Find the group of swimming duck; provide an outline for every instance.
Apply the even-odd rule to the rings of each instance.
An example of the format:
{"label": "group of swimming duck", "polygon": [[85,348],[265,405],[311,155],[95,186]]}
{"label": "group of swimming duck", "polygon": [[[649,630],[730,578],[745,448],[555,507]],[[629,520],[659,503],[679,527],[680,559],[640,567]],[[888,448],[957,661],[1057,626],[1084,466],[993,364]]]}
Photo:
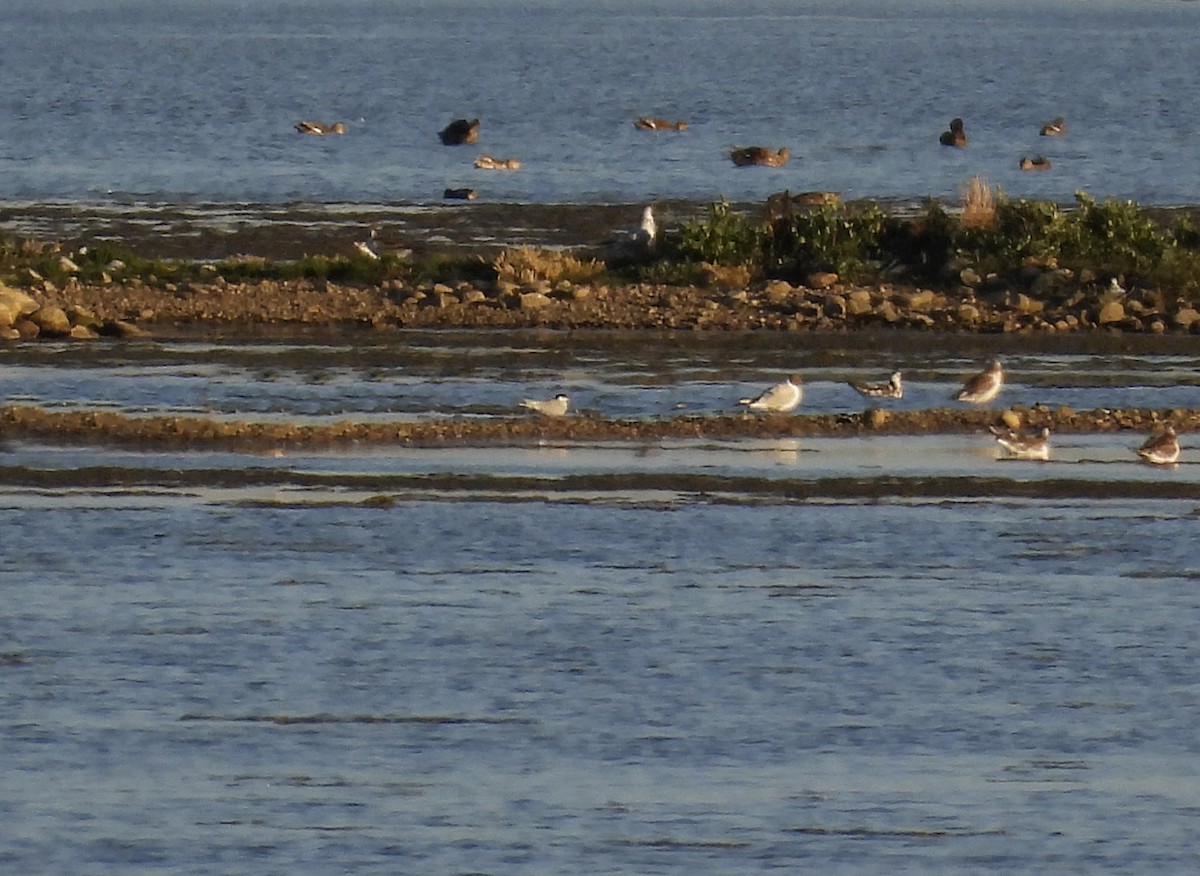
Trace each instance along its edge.
{"label": "group of swimming duck", "polygon": [[[1000,426],[990,426],[989,430],[1000,448],[1001,458],[1048,461],[1050,449],[1050,429],[1044,427],[1035,431],[1026,431]],[[793,375],[766,389],[757,396],[740,399],[739,403],[751,411],[772,414],[791,413],[803,400],[803,383],[801,377]],[[972,405],[987,405],[997,397],[1004,386],[1005,376],[1002,362],[993,358],[983,370],[967,379],[954,395],[955,400]],[[1174,428],[1169,425],[1145,441],[1136,451],[1139,458],[1149,464],[1164,466],[1174,465],[1180,457],[1180,445]],[[892,372],[887,382],[875,383],[848,382],[850,386],[863,397],[875,399],[899,399],[903,397],[903,384],[901,371]],[[547,417],[563,417],[569,413],[570,397],[561,393],[547,400],[524,399],[521,406]]]}
{"label": "group of swimming duck", "polygon": [[[964,148],[969,144],[965,131],[963,119],[955,117],[949,124],[949,129],[940,135],[939,141],[942,145],[958,148]],[[1019,162],[1019,169],[1027,171],[1042,171],[1051,169],[1051,163],[1046,157],[1038,155],[1034,157],[1022,156]],[[1040,136],[1064,136],[1067,130],[1064,118],[1060,116],[1053,120],[1042,125],[1039,131]]]}
{"label": "group of swimming duck", "polygon": [[[781,167],[789,162],[791,155],[787,146],[773,150],[763,146],[734,147],[728,154],[735,166],[758,166]],[[477,143],[481,120],[460,118],[449,123],[438,135],[443,145],[452,146]],[[684,131],[688,129],[687,121],[645,116],[634,119],[634,128],[646,131]],[[318,136],[345,134],[345,124],[304,120],[296,124],[296,130],[301,133]],[[947,130],[940,135],[939,142],[946,147],[965,148],[968,144],[963,118],[952,119]],[[484,155],[476,159],[474,166],[479,169],[498,170],[515,170],[521,168],[521,161],[512,157],[500,159]],[[1040,155],[1035,157],[1022,156],[1019,162],[1020,170],[1041,171],[1051,169],[1050,160]],[[1064,117],[1059,117],[1041,126],[1039,134],[1043,136],[1062,136],[1067,132]]]}

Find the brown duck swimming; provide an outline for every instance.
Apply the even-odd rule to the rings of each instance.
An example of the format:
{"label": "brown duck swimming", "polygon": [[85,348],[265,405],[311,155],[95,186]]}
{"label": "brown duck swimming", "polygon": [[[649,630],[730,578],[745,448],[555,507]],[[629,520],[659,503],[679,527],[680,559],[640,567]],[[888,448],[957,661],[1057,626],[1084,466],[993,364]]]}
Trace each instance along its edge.
{"label": "brown duck swimming", "polygon": [[1040,130],[1040,135],[1045,136],[1061,136],[1067,133],[1064,118],[1060,116],[1050,122],[1043,125]]}
{"label": "brown duck swimming", "polygon": [[296,130],[301,133],[320,136],[327,135],[337,135],[344,134],[345,128],[344,123],[326,123],[307,120],[299,121],[295,126]]}
{"label": "brown duck swimming", "polygon": [[520,160],[514,157],[502,158],[498,158],[488,155],[480,155],[474,162],[474,167],[478,169],[497,170],[518,170],[522,166]]}
{"label": "brown duck swimming", "polygon": [[463,145],[477,142],[480,120],[477,118],[472,120],[459,119],[454,120],[438,134],[443,145]]}
{"label": "brown duck swimming", "polygon": [[730,158],[736,166],[747,166],[758,165],[776,167],[785,165],[790,160],[790,152],[786,147],[773,151],[761,146],[734,148],[730,153]]}
{"label": "brown duck swimming", "polygon": [[964,124],[962,118],[955,118],[950,122],[949,129],[940,135],[939,142],[943,145],[961,148],[966,147],[968,142],[964,129]]}
{"label": "brown duck swimming", "polygon": [[688,126],[687,122],[682,120],[672,121],[662,118],[640,117],[634,121],[634,127],[640,130],[658,131],[667,130],[682,131],[687,130]]}
{"label": "brown duck swimming", "polygon": [[1021,157],[1019,164],[1020,169],[1024,171],[1042,171],[1051,169],[1051,164],[1049,160],[1043,156],[1031,157]]}

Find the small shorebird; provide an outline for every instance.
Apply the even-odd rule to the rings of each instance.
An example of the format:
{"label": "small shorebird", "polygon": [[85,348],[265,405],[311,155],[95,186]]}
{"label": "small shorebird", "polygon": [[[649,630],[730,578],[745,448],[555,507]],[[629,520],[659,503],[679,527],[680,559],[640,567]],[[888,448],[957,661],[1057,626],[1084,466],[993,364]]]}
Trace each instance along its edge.
{"label": "small shorebird", "polygon": [[1032,158],[1024,156],[1020,159],[1019,166],[1022,171],[1042,171],[1051,169],[1051,164],[1049,160],[1043,156],[1037,156]]}
{"label": "small shorebird", "polygon": [[1180,454],[1180,447],[1176,433],[1173,427],[1168,424],[1165,429],[1148,439],[1137,451],[1138,456],[1146,462],[1157,465],[1171,465],[1176,463]]}
{"label": "small shorebird", "polygon": [[790,376],[783,381],[770,387],[756,397],[740,399],[739,403],[754,411],[782,413],[790,412],[800,404],[803,394],[801,385],[802,381],[798,376]]}
{"label": "small shorebird", "polygon": [[867,384],[850,381],[849,385],[862,396],[872,398],[879,398],[900,399],[903,395],[902,377],[901,372],[897,371],[892,373],[887,383]]}
{"label": "small shorebird", "polygon": [[657,238],[657,226],[652,206],[645,206],[639,225],[628,229],[617,229],[608,244],[610,257],[618,259],[637,259],[654,249]]}
{"label": "small shorebird", "polygon": [[649,205],[644,208],[639,228],[635,231],[634,236],[635,240],[643,245],[647,249],[652,249],[656,240],[657,234],[657,227],[655,218],[653,212],[652,206]]}
{"label": "small shorebird", "polygon": [[520,402],[520,406],[534,411],[546,417],[561,417],[566,415],[569,409],[570,401],[569,396],[563,393],[559,393],[551,399],[545,400],[524,399]]}
{"label": "small shorebird", "polygon": [[1064,118],[1060,116],[1042,126],[1039,133],[1043,136],[1061,136],[1066,134],[1066,127]]}
{"label": "small shorebird", "polygon": [[960,148],[966,147],[968,142],[964,129],[964,121],[960,118],[955,118],[950,122],[949,129],[940,135],[939,141],[942,145]]}
{"label": "small shorebird", "polygon": [[1003,387],[1004,377],[1002,366],[999,360],[992,360],[985,370],[967,380],[960,391],[955,396],[956,400],[972,404],[986,404],[992,401],[999,393]]}
{"label": "small shorebird", "polygon": [[776,167],[785,165],[790,159],[790,152],[785,146],[777,151],[773,151],[761,146],[733,148],[730,153],[730,157],[734,164],[740,167],[758,165]]}
{"label": "small shorebird", "polygon": [[638,130],[659,131],[666,130],[683,131],[688,128],[687,122],[682,120],[672,121],[663,118],[639,117],[633,123]]}
{"label": "small shorebird", "polygon": [[495,158],[489,155],[481,155],[474,161],[474,167],[478,169],[497,170],[517,170],[521,168],[521,163],[519,159],[512,157],[501,159]]}
{"label": "small shorebird", "polygon": [[1001,458],[1048,461],[1049,457],[1049,445],[1050,429],[1045,427],[1035,433],[1024,433],[1014,430],[990,425],[989,429],[1002,449]]}
{"label": "small shorebird", "polygon": [[367,258],[374,260],[378,260],[380,256],[379,250],[376,238],[376,229],[372,228],[366,241],[355,241],[355,247],[357,252]]}
{"label": "small shorebird", "polygon": [[326,123],[306,120],[298,122],[295,126],[296,130],[301,133],[319,136],[335,134],[336,135],[345,134],[345,127],[343,123]]}
{"label": "small shorebird", "polygon": [[477,142],[480,120],[477,118],[472,120],[460,119],[454,120],[439,133],[439,137],[443,145],[461,145]]}

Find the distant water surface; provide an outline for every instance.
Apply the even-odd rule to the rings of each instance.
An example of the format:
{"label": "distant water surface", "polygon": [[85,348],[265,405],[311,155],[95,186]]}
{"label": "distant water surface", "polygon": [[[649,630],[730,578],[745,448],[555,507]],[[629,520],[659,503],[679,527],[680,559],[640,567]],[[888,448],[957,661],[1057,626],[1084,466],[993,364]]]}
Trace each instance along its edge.
{"label": "distant water surface", "polygon": [[[968,0],[754,1],[733,5],[702,0],[566,2],[363,0],[233,2],[229,0],[19,0],[0,7],[0,28],[10,35],[0,80],[0,199],[21,201],[436,202],[446,186],[473,186],[487,199],[522,203],[629,202],[664,198],[757,200],[775,190],[833,189],[848,196],[909,200],[954,195],[963,181],[980,172],[1011,195],[1070,201],[1077,189],[1155,204],[1200,203],[1200,152],[1195,147],[1200,106],[1194,38],[1200,6],[1173,0]],[[725,157],[730,146],[788,146],[797,157],[782,170],[736,169]],[[435,133],[456,116],[484,120],[478,146],[441,147]],[[939,147],[937,137],[952,116],[964,117],[972,144],[965,151]],[[631,126],[639,114],[687,119],[687,132],[648,134]],[[301,118],[346,122],[349,134],[316,139],[292,131]],[[516,173],[477,172],[470,164],[481,153],[522,158],[526,168]],[[1016,165],[1023,154],[1045,154],[1055,165],[1050,173],[1021,173]],[[1038,126],[1060,114],[1068,119],[1068,137],[1038,137]]]}

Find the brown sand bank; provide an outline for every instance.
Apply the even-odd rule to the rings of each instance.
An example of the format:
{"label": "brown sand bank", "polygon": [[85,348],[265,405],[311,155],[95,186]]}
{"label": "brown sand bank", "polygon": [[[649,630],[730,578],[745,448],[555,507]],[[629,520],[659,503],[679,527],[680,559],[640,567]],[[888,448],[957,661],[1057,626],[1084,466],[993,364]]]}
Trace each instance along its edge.
{"label": "brown sand bank", "polygon": [[421,422],[368,423],[345,420],[319,425],[170,416],[137,417],[108,412],[54,412],[24,405],[0,408],[0,438],[72,444],[107,444],[160,449],[228,448],[259,452],[284,451],[290,448],[386,445],[425,447],[536,443],[540,441],[651,442],[686,439],[726,440],[902,434],[909,435],[974,432],[1004,421],[1029,427],[1048,426],[1053,432],[1148,431],[1171,423],[1179,432],[1200,430],[1200,410],[1139,410],[1078,412],[1066,409],[1016,407],[1007,412],[952,409],[894,412],[872,409],[854,414],[684,416],[649,420],[616,420],[597,417],[527,418],[480,421],[451,419]]}

